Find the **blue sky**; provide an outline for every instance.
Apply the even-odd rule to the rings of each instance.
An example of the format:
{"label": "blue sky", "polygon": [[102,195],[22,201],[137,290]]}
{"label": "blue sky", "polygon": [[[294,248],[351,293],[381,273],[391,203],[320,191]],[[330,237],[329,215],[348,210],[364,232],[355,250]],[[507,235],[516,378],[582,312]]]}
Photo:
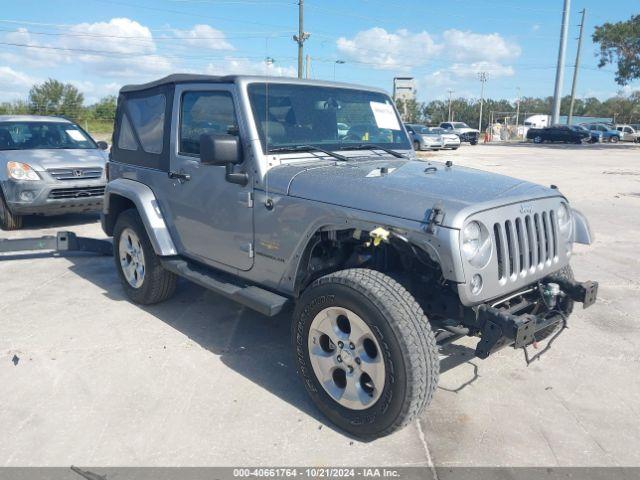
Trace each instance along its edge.
{"label": "blue sky", "polygon": [[[122,84],[150,80],[172,72],[227,73],[269,73],[275,75],[295,75],[297,47],[290,37],[297,29],[297,0],[23,0],[4,3],[0,17],[0,100],[24,99],[31,84],[51,77],[77,85],[84,92],[88,102],[116,92]],[[518,0],[305,0],[305,30],[312,33],[304,51],[312,56],[311,77],[324,79],[337,80],[378,86],[390,90],[394,75],[415,76],[421,100],[444,99],[450,87],[456,96],[477,97],[480,90],[476,72],[487,71],[486,97],[514,99],[518,96],[545,96],[552,95],[563,0],[522,1]],[[595,25],[627,19],[640,11],[640,0],[572,0],[564,93],[569,94],[581,8],[587,9],[581,71],[579,75],[578,96],[608,98],[622,89],[614,81],[614,66],[598,69],[591,35]],[[625,88],[624,93],[640,88],[640,81]],[[265,60],[268,56],[276,61],[268,67]]]}

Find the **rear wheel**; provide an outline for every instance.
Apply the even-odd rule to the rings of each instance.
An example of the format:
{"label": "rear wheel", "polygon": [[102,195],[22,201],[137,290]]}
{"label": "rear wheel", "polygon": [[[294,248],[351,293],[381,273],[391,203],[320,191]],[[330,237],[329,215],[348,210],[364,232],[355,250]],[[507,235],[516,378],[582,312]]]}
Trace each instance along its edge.
{"label": "rear wheel", "polygon": [[413,146],[414,146],[414,150],[416,151],[420,151],[421,150],[420,145],[421,144],[417,141],[414,141]]}
{"label": "rear wheel", "polygon": [[538,135],[533,138],[533,142],[537,144],[541,144],[543,141],[542,137],[539,135]]}
{"label": "rear wheel", "polygon": [[120,214],[117,220],[114,231],[114,254],[116,266],[122,285],[128,297],[136,303],[147,305],[161,302],[171,297],[175,291],[177,276],[163,268],[150,242],[143,224],[136,210],[130,209]]}
{"label": "rear wheel", "polygon": [[383,273],[365,269],[348,269],[324,276],[313,283],[301,296],[294,315],[292,338],[299,371],[307,391],[318,408],[334,423],[351,434],[366,438],[374,438],[387,435],[404,426],[421,413],[430,402],[438,382],[439,366],[435,339],[427,319],[419,305],[404,287]]}
{"label": "rear wheel", "polygon": [[21,228],[23,223],[23,216],[13,214],[9,208],[1,191],[0,193],[0,227],[4,230],[16,230]]}

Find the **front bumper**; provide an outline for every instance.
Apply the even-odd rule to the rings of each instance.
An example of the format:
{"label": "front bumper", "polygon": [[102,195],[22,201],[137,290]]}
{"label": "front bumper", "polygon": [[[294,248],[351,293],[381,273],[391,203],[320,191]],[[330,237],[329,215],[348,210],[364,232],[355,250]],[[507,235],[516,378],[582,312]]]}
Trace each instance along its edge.
{"label": "front bumper", "polygon": [[[481,339],[476,348],[475,355],[483,359],[505,347],[511,345],[515,348],[522,348],[532,344],[536,341],[536,334],[566,320],[565,316],[561,312],[552,309],[538,315],[524,314],[519,315],[512,313],[510,308],[497,308],[484,304],[477,307],[477,322],[480,327]],[[545,281],[556,283],[560,288],[560,295],[568,297],[575,302],[583,303],[583,308],[588,308],[596,302],[598,286],[597,282],[589,281],[580,283],[566,278],[566,277],[549,276]]]}
{"label": "front bumper", "polygon": [[101,210],[104,195],[105,179],[96,179],[83,181],[21,181],[7,180],[2,182],[2,191],[8,206],[12,213],[19,215],[58,215],[68,213],[97,212]]}

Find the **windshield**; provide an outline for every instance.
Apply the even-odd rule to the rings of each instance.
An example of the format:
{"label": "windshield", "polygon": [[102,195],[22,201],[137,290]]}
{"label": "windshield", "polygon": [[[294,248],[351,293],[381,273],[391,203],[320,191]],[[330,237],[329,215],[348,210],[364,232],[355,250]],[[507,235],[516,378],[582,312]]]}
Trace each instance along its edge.
{"label": "windshield", "polygon": [[469,128],[467,124],[462,122],[456,122],[452,124],[454,128]]}
{"label": "windshield", "polygon": [[427,128],[426,129],[426,134],[435,135],[439,135],[447,132],[442,128],[438,127],[429,127]]}
{"label": "windshield", "polygon": [[263,149],[267,152],[288,147],[304,145],[317,145],[329,150],[343,150],[368,144],[377,145],[390,149],[412,149],[391,101],[387,95],[375,92],[329,87],[292,84],[277,84],[255,83],[248,86],[249,98]]}
{"label": "windshield", "polygon": [[75,124],[61,122],[21,122],[0,122],[0,150],[23,150],[46,149],[97,149],[97,144]]}

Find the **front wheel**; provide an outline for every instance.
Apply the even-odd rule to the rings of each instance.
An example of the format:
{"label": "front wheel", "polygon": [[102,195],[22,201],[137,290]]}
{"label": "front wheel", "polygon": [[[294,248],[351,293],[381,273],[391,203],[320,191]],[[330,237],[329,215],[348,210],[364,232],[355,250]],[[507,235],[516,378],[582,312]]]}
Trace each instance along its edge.
{"label": "front wheel", "polygon": [[427,319],[417,302],[403,286],[383,273],[366,269],[349,269],[327,275],[315,281],[301,296],[294,314],[292,338],[299,372],[307,391],[318,408],[336,425],[353,435],[364,438],[375,438],[387,435],[403,427],[422,412],[430,402],[438,382],[439,366],[435,338]]}
{"label": "front wheel", "polygon": [[139,215],[135,209],[125,211],[118,216],[114,231],[114,256],[117,270],[123,287],[128,297],[136,303],[146,305],[158,303],[170,298],[175,291],[177,276],[163,268],[151,244]]}
{"label": "front wheel", "polygon": [[421,150],[420,145],[421,144],[417,141],[414,141],[413,146],[414,146],[414,150],[416,151],[420,151]]}
{"label": "front wheel", "polygon": [[619,139],[619,137],[618,137],[614,135],[615,136],[611,136],[610,141],[612,143],[618,143]]}
{"label": "front wheel", "polygon": [[23,217],[12,213],[7,204],[1,191],[0,193],[0,228],[4,230],[17,230],[21,228],[23,223]]}

